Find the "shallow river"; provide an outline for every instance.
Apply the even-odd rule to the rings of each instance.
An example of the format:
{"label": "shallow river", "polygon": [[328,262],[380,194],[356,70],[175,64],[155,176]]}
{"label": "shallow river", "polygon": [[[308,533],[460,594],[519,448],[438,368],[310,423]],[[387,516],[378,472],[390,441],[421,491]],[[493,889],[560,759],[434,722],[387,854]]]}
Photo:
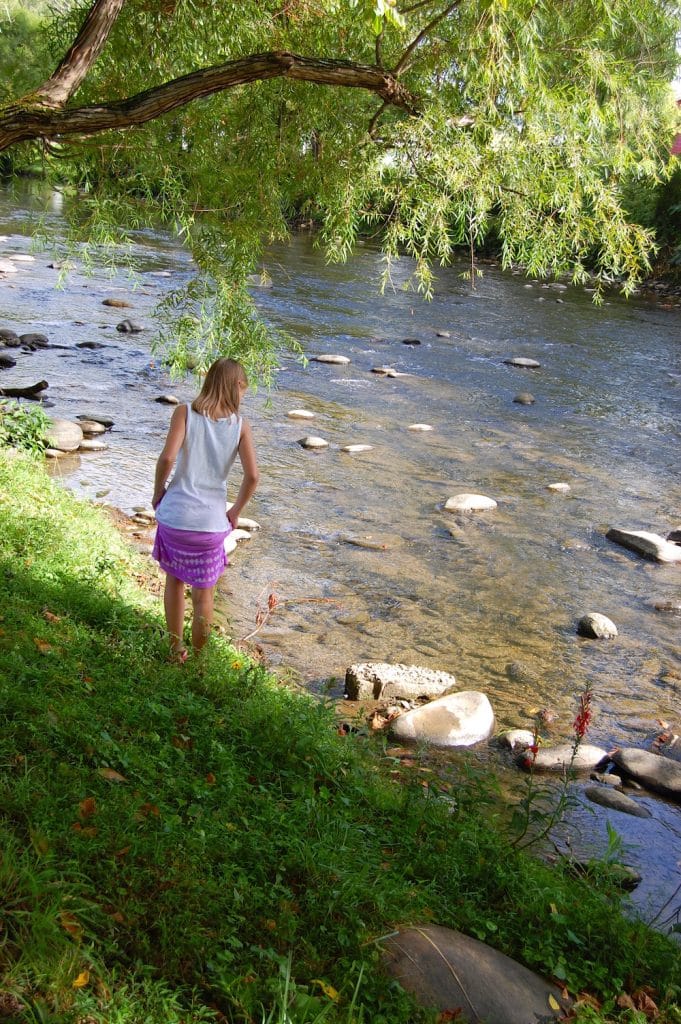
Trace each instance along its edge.
{"label": "shallow river", "polygon": [[[460,266],[441,272],[432,303],[403,288],[411,269],[406,261],[395,271],[395,290],[379,295],[380,257],[367,245],[346,265],[328,267],[306,234],[268,253],[264,263],[273,285],[253,291],[264,319],[298,338],[308,356],[333,352],[351,358],[345,367],[285,358],[273,393],[247,394],[244,411],[253,423],[262,475],[259,492],[247,511],[263,528],[235,553],[221,586],[221,618],[236,638],[253,630],[257,603],[273,591],[280,605],[257,639],[272,667],[318,692],[341,697],[346,665],[366,660],[414,663],[453,672],[462,688],[485,690],[501,727],[527,726],[536,707],[556,712],[555,737],[569,736],[578,693],[590,682],[596,697],[591,742],[639,746],[660,720],[679,722],[681,707],[680,617],[657,611],[654,603],[681,599],[681,567],[645,562],[604,539],[610,525],[665,534],[680,525],[681,310],[613,296],[599,309],[582,289],[540,285],[489,266],[473,291]],[[108,487],[106,501],[127,511],[150,500],[153,468],[172,409],[152,400],[168,390],[184,400],[193,394],[192,381],[170,383],[151,354],[156,301],[193,273],[190,257],[170,240],[150,233],[137,236],[137,277],[75,267],[60,290],[44,250],[0,281],[0,326],[45,332],[53,347],[33,354],[18,352],[16,369],[1,371],[5,387],[47,379],[54,414],[70,417],[89,411],[109,413],[116,421],[107,452],[60,461],[55,470],[75,492],[89,499]],[[656,821],[642,837],[638,820],[624,831],[642,844],[665,847],[651,888],[670,893],[681,880],[677,864],[681,817],[669,804],[649,799]],[[30,253],[36,205],[29,195],[0,195],[0,255]],[[578,639],[575,624],[588,611],[603,612],[616,623],[620,634],[613,642]],[[485,494],[498,501],[495,511],[461,517],[443,510],[447,497],[464,491]],[[60,196],[53,196],[42,226],[58,248],[63,228]],[[316,453],[296,443],[308,432],[326,438],[331,446]],[[536,358],[541,368],[522,371],[503,362],[514,355]],[[145,332],[130,336],[114,329],[125,316],[143,324]],[[301,406],[316,413],[310,422],[291,421],[285,412]],[[353,442],[372,445],[372,451],[351,455],[339,449]],[[407,375],[388,379],[370,371],[385,364]],[[102,305],[104,298],[124,298],[133,308],[119,310]],[[513,402],[523,390],[536,396],[533,406]],[[555,481],[570,484],[567,495],[546,490]],[[96,352],[77,348],[82,341],[102,342]],[[434,430],[414,433],[408,425],[426,422]]]}

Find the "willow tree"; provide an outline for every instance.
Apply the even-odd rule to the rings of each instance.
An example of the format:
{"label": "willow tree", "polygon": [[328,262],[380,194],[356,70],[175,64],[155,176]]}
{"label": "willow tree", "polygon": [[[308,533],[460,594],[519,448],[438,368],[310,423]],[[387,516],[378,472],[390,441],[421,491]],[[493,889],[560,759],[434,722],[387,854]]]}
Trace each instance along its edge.
{"label": "willow tree", "polygon": [[[415,285],[428,294],[434,267],[449,262],[459,246],[474,248],[494,236],[506,265],[520,264],[534,277],[568,273],[578,282],[591,272],[600,283],[616,279],[628,287],[645,274],[654,239],[626,217],[621,200],[622,183],[636,176],[654,179],[663,173],[673,127],[669,84],[677,62],[675,39],[681,7],[670,0],[306,0],[100,0],[86,5],[60,0],[58,16],[49,27],[54,73],[0,108],[0,148],[38,147],[50,172],[78,181],[87,198],[76,206],[81,231],[95,241],[114,238],[116,229],[163,221],[186,238],[203,272],[184,294],[172,297],[180,356],[192,344],[206,360],[219,348],[266,361],[263,329],[253,316],[245,283],[267,241],[286,236],[293,214],[313,217],[330,258],[345,259],[360,233],[370,226],[381,240],[387,263],[406,252],[415,259]],[[201,327],[195,318],[199,309],[211,311]]]}

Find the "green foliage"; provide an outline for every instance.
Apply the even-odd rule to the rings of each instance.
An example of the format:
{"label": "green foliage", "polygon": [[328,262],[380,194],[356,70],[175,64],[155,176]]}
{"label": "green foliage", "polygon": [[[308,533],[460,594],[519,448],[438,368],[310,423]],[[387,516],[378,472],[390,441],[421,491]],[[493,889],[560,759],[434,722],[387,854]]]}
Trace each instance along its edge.
{"label": "green foliage", "polygon": [[46,436],[50,422],[49,418],[40,406],[22,404],[16,401],[0,400],[0,447],[11,447],[38,454],[46,448]]}
{"label": "green foliage", "polygon": [[[522,264],[533,277],[568,273],[577,282],[593,271],[599,286],[618,281],[626,289],[647,273],[653,245],[652,224],[629,217],[633,180],[655,186],[665,175],[674,114],[668,84],[674,75],[679,4],[665,0],[570,0],[399,4],[394,0],[322,0],[318,3],[247,0],[237,5],[210,4],[200,0],[135,0],[125,4],[105,48],[74,101],[83,104],[131,95],[197,69],[271,49],[395,68],[420,105],[418,117],[386,106],[366,91],[277,80],[254,82],[190,104],[141,127],[60,144],[51,171],[86,190],[85,217],[73,225],[77,237],[112,241],[119,230],[161,221],[188,242],[209,285],[192,283],[184,296],[175,296],[181,322],[167,332],[174,363],[204,362],[217,351],[247,352],[268,371],[267,336],[255,317],[244,284],[269,240],[284,238],[297,215],[319,223],[329,259],[345,259],[360,232],[370,228],[383,238],[388,284],[391,262],[406,252],[415,259],[414,287],[429,296],[437,266],[448,263],[457,247],[499,246],[505,265]],[[72,3],[52,25],[49,45],[55,62],[75,36],[87,4]]]}
{"label": "green foliage", "polygon": [[28,1007],[20,1020],[196,1022],[213,1019],[218,1010],[230,1021],[269,1024],[424,1024],[433,1016],[420,1010],[378,970],[379,938],[408,923],[435,921],[481,938],[540,972],[564,978],[569,988],[609,998],[651,982],[671,1007],[681,981],[677,949],[663,936],[620,916],[618,895],[606,876],[584,880],[553,870],[508,846],[496,819],[492,792],[472,769],[445,782],[413,772],[362,739],[337,733],[332,708],[277,684],[264,669],[215,635],[201,657],[181,667],[169,664],[158,601],[142,588],[149,567],[127,548],[103,515],[52,484],[34,460],[0,452],[0,578],[5,596],[0,633],[0,879],[4,910],[0,966],[4,988]]}

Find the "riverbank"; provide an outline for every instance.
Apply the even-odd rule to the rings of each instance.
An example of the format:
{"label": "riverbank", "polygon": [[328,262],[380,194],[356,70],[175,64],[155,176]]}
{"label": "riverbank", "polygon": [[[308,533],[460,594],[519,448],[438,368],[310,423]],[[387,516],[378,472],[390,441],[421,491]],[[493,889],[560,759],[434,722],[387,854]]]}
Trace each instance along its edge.
{"label": "riverbank", "polygon": [[[5,917],[0,966],[5,981],[1,996],[19,1019],[175,1021],[321,1021],[405,1022],[431,1019],[382,977],[376,940],[407,923],[439,923],[485,940],[545,976],[555,975],[575,994],[586,990],[604,1007],[574,1019],[596,1021],[617,1020],[616,998],[650,984],[660,1005],[679,983],[678,950],[665,938],[621,917],[607,871],[581,881],[516,851],[474,771],[445,782],[430,780],[338,730],[325,702],[290,692],[220,637],[213,637],[204,658],[181,668],[167,664],[158,598],[148,591],[148,570],[103,514],[49,481],[42,466],[12,453],[0,452],[0,564],[5,590],[0,629]],[[672,1000],[658,1020],[678,1021]],[[286,985],[290,1016],[278,1012]]]}

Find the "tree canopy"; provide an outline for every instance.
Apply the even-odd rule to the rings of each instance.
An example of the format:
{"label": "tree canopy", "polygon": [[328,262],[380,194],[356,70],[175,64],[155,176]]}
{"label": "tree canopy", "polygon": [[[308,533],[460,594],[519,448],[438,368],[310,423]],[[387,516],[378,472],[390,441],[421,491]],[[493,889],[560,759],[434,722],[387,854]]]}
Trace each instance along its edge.
{"label": "tree canopy", "polygon": [[[171,297],[169,313],[179,334],[178,359],[192,346],[204,362],[226,346],[233,355],[266,359],[264,331],[254,318],[245,283],[267,241],[286,236],[296,215],[314,219],[330,258],[346,258],[361,231],[375,229],[389,263],[403,252],[415,258],[415,285],[428,294],[434,267],[451,260],[458,246],[475,247],[494,237],[506,265],[521,264],[533,276],[570,273],[577,282],[593,271],[599,281],[636,282],[646,271],[653,238],[628,218],[622,203],[622,189],[637,179],[663,176],[674,126],[670,83],[678,61],[675,44],[681,5],[673,0],[306,0],[99,0],[85,5],[62,0],[27,90],[25,66],[16,83],[20,93],[0,105],[0,151],[38,150],[48,170],[85,190],[78,229],[95,241],[114,238],[121,228],[163,221],[188,240],[203,274],[185,294]],[[197,308],[210,308],[211,316],[201,328],[195,319]]]}

